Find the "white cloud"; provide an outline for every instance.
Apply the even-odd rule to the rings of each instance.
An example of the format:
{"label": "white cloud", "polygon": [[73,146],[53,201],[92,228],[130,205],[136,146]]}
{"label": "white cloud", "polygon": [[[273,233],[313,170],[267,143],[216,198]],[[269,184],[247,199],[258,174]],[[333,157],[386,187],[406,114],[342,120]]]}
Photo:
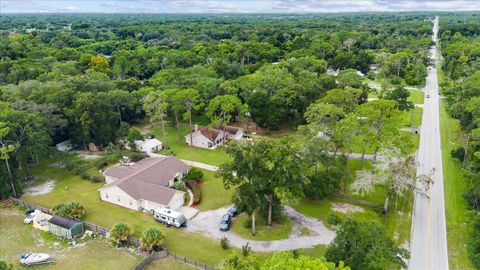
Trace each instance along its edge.
{"label": "white cloud", "polygon": [[67,1],[53,0],[0,0],[0,12],[7,13],[62,12],[83,12],[128,13],[245,13],[249,12],[266,13],[311,13],[334,12],[367,12],[390,11],[431,11],[480,10],[480,0],[457,0],[453,1],[445,0],[317,0],[201,0],[110,0],[106,1],[96,0],[71,0]]}

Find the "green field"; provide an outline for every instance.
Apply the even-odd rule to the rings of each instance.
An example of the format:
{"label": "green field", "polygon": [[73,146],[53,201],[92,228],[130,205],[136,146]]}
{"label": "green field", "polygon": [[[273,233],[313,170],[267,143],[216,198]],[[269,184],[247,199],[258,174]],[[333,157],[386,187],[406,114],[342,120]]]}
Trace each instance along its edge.
{"label": "green field", "polygon": [[198,269],[193,267],[192,267],[181,262],[177,261],[176,261],[172,258],[167,258],[159,260],[153,262],[146,267],[145,270],[164,270],[168,269],[175,270],[191,270]]}
{"label": "green field", "polygon": [[[76,270],[99,269],[126,269],[133,269],[136,264],[141,260],[141,257],[129,253],[123,250],[114,249],[111,244],[104,240],[90,240],[84,243],[81,243],[74,247],[65,247],[61,245],[54,245],[54,243],[43,237],[41,231],[33,229],[32,225],[23,225],[24,216],[23,212],[13,209],[0,209],[0,259],[1,259],[13,264],[18,269],[27,269],[18,263],[20,255],[26,252],[41,252],[48,253],[52,258],[53,263],[34,267],[28,267],[28,269],[53,269],[60,270],[67,269]],[[177,269],[175,268],[161,268],[164,269]]]}
{"label": "green field", "polygon": [[447,233],[449,260],[449,265],[450,269],[474,269],[469,259],[467,250],[468,224],[468,212],[466,203],[463,197],[463,194],[466,188],[466,178],[463,173],[460,162],[450,156],[450,151],[463,144],[460,139],[463,135],[458,121],[451,118],[445,109],[445,107],[442,103],[440,114],[440,121],[443,169],[444,183],[445,205]]}

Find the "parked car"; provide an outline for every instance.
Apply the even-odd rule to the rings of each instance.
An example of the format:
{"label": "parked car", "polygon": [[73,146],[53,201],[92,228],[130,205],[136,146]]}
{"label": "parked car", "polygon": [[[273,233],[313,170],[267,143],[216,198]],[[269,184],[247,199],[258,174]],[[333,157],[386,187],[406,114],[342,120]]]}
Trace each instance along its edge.
{"label": "parked car", "polygon": [[28,216],[24,219],[23,223],[25,224],[29,224],[33,223],[33,219],[34,219],[36,213],[35,212],[31,212],[31,213],[27,215]]}
{"label": "parked car", "polygon": [[228,214],[224,214],[222,217],[221,221],[220,219],[219,227],[221,231],[228,231],[230,227],[231,221],[231,216]]}
{"label": "parked car", "polygon": [[238,213],[237,209],[235,205],[234,205],[227,210],[227,215],[228,213],[231,217],[235,217]]}

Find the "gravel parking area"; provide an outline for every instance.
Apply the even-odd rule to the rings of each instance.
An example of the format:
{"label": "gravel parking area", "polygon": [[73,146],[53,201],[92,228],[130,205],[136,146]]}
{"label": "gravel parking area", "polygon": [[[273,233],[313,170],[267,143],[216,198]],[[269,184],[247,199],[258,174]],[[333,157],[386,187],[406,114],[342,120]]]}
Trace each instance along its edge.
{"label": "gravel parking area", "polygon": [[[222,215],[226,213],[228,207],[218,209],[209,211],[200,212],[196,217],[189,221],[186,230],[192,232],[199,232],[211,238],[220,239],[224,237],[228,238],[232,246],[239,248],[248,243],[253,251],[263,252],[282,251],[292,250],[304,248],[310,248],[319,245],[325,245],[330,243],[335,237],[335,233],[324,226],[322,222],[316,219],[305,216],[286,205],[285,209],[287,216],[292,219],[293,225],[292,232],[288,239],[269,241],[256,241],[242,238],[231,231],[223,232],[219,230],[218,223]],[[308,228],[312,234],[306,236],[301,236],[300,228]]]}

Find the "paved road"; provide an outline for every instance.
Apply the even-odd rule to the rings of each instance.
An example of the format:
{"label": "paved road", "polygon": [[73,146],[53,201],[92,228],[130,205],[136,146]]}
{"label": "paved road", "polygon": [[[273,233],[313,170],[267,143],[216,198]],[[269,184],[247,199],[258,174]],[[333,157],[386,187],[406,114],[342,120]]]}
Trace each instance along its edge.
{"label": "paved road", "polygon": [[[417,175],[431,175],[434,182],[432,186],[428,188],[417,184],[429,197],[425,197],[416,193],[412,221],[410,252],[411,256],[409,263],[409,270],[439,270],[448,269],[448,258],[445,215],[441,149],[439,118],[439,104],[438,81],[435,67],[431,67],[428,72],[427,82],[425,89],[425,98],[422,122],[422,126],[420,132],[420,144],[417,156],[418,165],[417,168]],[[436,17],[433,29],[434,34],[432,38],[436,40],[438,28],[438,17]],[[436,59],[436,52],[434,47],[430,51],[432,59]],[[430,98],[426,97],[430,94]]]}
{"label": "paved road", "polygon": [[[288,206],[285,206],[285,211],[293,223],[292,231],[287,239],[268,241],[260,241],[244,239],[231,231],[221,232],[217,227],[222,215],[226,213],[227,207],[214,210],[200,212],[197,216],[187,222],[186,230],[192,232],[198,232],[212,238],[219,239],[227,236],[232,246],[239,248],[248,243],[253,251],[263,252],[284,251],[305,248],[310,248],[319,245],[326,245],[331,243],[335,237],[335,233],[324,226],[322,222],[313,218],[307,217]],[[311,235],[302,236],[300,230],[303,226],[311,231]]]}

